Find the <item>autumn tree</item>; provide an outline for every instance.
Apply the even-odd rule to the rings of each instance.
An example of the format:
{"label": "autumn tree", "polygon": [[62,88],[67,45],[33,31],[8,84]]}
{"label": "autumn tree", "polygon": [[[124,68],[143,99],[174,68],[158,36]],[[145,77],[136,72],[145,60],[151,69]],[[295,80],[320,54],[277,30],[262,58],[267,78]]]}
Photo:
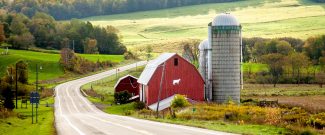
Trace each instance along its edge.
{"label": "autumn tree", "polygon": [[23,84],[27,84],[28,82],[28,66],[26,62],[21,60],[22,61],[19,61],[15,64],[17,64],[17,78],[18,82],[22,83]]}
{"label": "autumn tree", "polygon": [[322,89],[323,85],[324,83],[325,85],[325,74],[322,70],[322,72],[318,72],[320,73],[316,74],[315,78],[316,84],[317,82]]}
{"label": "autumn tree", "polygon": [[13,48],[18,49],[27,49],[31,46],[33,46],[35,40],[34,39],[33,35],[31,33],[27,32],[25,33],[24,33],[20,35],[12,35],[9,40],[12,45]]}
{"label": "autumn tree", "polygon": [[291,67],[292,74],[292,78],[297,78],[297,82],[298,84],[300,83],[301,73],[302,69],[307,68],[309,67],[311,63],[309,59],[305,54],[301,53],[291,53],[291,54],[285,57],[284,59],[286,63],[285,63],[290,69]]}
{"label": "autumn tree", "polygon": [[26,25],[28,22],[29,21],[27,17],[21,14],[16,14],[13,18],[10,24],[10,30],[13,35],[21,35],[25,33],[29,32],[29,30],[27,26]]}
{"label": "autumn tree", "polygon": [[304,49],[308,57],[313,60],[313,64],[318,64],[319,60],[319,58],[323,56],[322,53],[323,50],[325,50],[325,35],[322,36],[315,37],[311,37],[309,38],[305,41],[304,48]]}
{"label": "autumn tree", "polygon": [[98,40],[94,39],[87,38],[84,42],[84,53],[91,54],[96,54],[100,53],[98,51],[97,45],[97,41]]}
{"label": "autumn tree", "polygon": [[73,69],[73,59],[75,56],[74,52],[71,49],[67,48],[63,48],[62,50],[61,48],[60,56],[61,54],[60,60],[60,64],[64,66],[64,68],[69,70],[72,71]]}
{"label": "autumn tree", "polygon": [[294,52],[294,50],[288,42],[284,41],[277,41],[276,44],[277,44],[276,47],[277,51],[276,52],[283,55],[288,55],[293,52]]}
{"label": "autumn tree", "polygon": [[188,41],[182,42],[181,44],[183,47],[183,57],[193,64],[197,67],[198,67],[198,63],[199,51],[198,47],[199,43],[199,40],[190,40]]}
{"label": "autumn tree", "polygon": [[35,44],[37,47],[48,48],[54,48],[59,49],[59,47],[56,43],[56,42],[55,38],[57,37],[56,32],[56,24],[54,18],[44,13],[37,12],[32,18],[31,21],[28,26],[31,32],[35,38]]}
{"label": "autumn tree", "polygon": [[4,25],[2,24],[0,24],[0,43],[4,42],[5,40],[5,36]]}
{"label": "autumn tree", "polygon": [[284,55],[288,55],[293,52],[294,52],[294,50],[289,43],[285,41],[281,41],[274,39],[273,40],[261,42],[256,42],[254,46],[253,52],[253,56],[260,60],[261,56],[268,54],[277,53]]}
{"label": "autumn tree", "polygon": [[279,81],[283,73],[283,68],[284,62],[283,58],[285,57],[281,54],[276,53],[272,53],[272,54],[263,55],[262,58],[263,63],[267,64],[269,69],[269,72],[272,78],[272,82],[274,87],[276,87],[276,85]]}

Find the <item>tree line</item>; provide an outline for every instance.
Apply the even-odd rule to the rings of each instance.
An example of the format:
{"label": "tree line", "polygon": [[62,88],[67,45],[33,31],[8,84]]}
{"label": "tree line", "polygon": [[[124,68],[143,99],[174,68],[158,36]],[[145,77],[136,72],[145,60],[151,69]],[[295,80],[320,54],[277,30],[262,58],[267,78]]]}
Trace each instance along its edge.
{"label": "tree line", "polygon": [[[308,84],[313,83],[317,83],[321,85],[325,84],[325,35],[320,35],[318,36],[309,37],[306,41],[296,38],[287,37],[270,39],[257,37],[251,38],[243,38],[243,63],[247,64],[244,71],[244,81],[247,83],[272,84],[276,85],[278,83],[298,84],[303,83]],[[183,57],[189,61],[198,68],[199,51],[198,46],[200,40],[188,40],[178,44],[183,47]],[[264,64],[267,66],[267,70],[262,69],[258,69],[253,72],[254,64]]]}
{"label": "tree line", "polygon": [[0,7],[9,11],[12,12],[12,11],[16,12],[21,13],[29,17],[33,16],[38,12],[43,12],[47,13],[51,15],[56,19],[60,20],[64,20],[74,18],[82,18],[91,16],[104,15],[108,15],[121,13],[125,13],[139,11],[153,10],[192,5],[208,3],[227,2],[238,1],[240,0],[57,0],[53,1],[35,0],[14,0],[10,1],[6,0],[0,0]]}
{"label": "tree line", "polygon": [[75,19],[68,22],[58,22],[51,16],[45,13],[37,12],[30,18],[20,13],[12,13],[0,15],[0,43],[4,42],[12,45],[12,48],[17,49],[28,49],[32,47],[42,48],[47,49],[55,49],[59,50],[63,48],[69,48],[74,49],[75,52],[80,53],[85,53],[116,54],[124,54],[126,51],[126,47],[122,44],[120,40],[119,31],[112,26],[102,27],[92,25],[90,22],[85,22]]}
{"label": "tree line", "polygon": [[273,83],[275,87],[277,83],[318,83],[322,85],[325,81],[325,35],[318,36],[310,37],[304,41],[300,39],[287,37],[283,38],[272,39],[258,38],[243,38],[243,61],[246,63],[265,63],[268,67],[268,71],[261,71],[254,73],[251,71],[252,65],[248,65],[248,71],[244,75],[245,80],[252,83]]}

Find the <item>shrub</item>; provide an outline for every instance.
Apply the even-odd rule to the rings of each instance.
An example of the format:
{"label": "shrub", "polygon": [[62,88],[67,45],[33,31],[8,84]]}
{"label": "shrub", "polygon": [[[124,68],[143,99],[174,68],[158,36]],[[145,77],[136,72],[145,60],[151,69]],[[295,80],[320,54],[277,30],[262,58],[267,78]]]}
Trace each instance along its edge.
{"label": "shrub", "polygon": [[174,98],[171,103],[171,108],[176,109],[185,107],[190,105],[190,104],[187,100],[184,95],[179,95],[177,94]]}
{"label": "shrub", "polygon": [[0,118],[5,119],[3,118],[7,118],[11,116],[14,116],[16,114],[12,111],[7,110],[9,109],[4,108],[0,108]]}
{"label": "shrub", "polygon": [[135,112],[131,110],[126,110],[125,112],[124,110],[124,115],[127,116],[129,116]]}
{"label": "shrub", "polygon": [[128,103],[129,100],[132,96],[129,92],[125,90],[125,91],[114,93],[114,100],[116,104],[124,104]]}
{"label": "shrub", "polygon": [[143,102],[139,101],[140,102],[135,102],[134,107],[135,108],[138,110],[141,110],[145,108],[146,106],[147,105]]}
{"label": "shrub", "polygon": [[310,119],[307,120],[307,124],[317,129],[321,129],[325,128],[325,112],[317,114],[315,114],[308,118]]}

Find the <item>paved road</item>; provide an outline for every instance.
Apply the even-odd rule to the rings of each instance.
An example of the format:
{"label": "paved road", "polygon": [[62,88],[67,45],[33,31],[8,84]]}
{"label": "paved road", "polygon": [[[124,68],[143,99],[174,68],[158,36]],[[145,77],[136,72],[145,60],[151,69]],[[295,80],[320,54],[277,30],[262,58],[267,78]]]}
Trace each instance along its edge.
{"label": "paved road", "polygon": [[[107,77],[115,74],[116,70],[112,70],[94,75],[65,83],[57,86],[55,89],[56,90],[55,105],[55,122],[58,134],[61,135],[130,135],[204,135],[227,134],[227,133],[218,132],[209,130],[191,127],[169,124],[137,119],[129,117],[122,116],[112,115],[107,114],[98,109],[80,93],[80,87],[84,84]],[[135,67],[135,63],[130,65],[119,68],[121,72]],[[145,62],[138,62],[137,64],[138,66],[147,64]]]}

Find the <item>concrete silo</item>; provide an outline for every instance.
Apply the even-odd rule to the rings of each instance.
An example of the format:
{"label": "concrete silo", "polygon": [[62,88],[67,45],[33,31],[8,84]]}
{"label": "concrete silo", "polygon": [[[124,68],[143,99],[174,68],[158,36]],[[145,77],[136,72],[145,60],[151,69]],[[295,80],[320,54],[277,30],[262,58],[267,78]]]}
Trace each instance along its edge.
{"label": "concrete silo", "polygon": [[[200,53],[199,54],[199,68],[200,66],[199,70],[201,75],[205,82],[206,82],[207,79],[208,81],[208,68],[207,70],[208,66],[207,64],[208,57],[207,52],[208,54],[208,39],[204,40],[200,43],[199,48]],[[208,89],[207,85],[205,85],[204,93],[205,99],[207,99],[209,95],[209,91],[207,91]]]}
{"label": "concrete silo", "polygon": [[214,18],[213,22],[210,23],[208,29],[208,45],[206,49],[207,50],[205,54],[208,59],[204,59],[207,67],[201,67],[208,71],[205,75],[206,91],[207,95],[205,99],[219,103],[223,103],[229,99],[231,99],[236,102],[240,103],[240,91],[242,83],[241,60],[242,62],[242,47],[241,26],[237,19],[233,15],[226,13],[218,15]]}

